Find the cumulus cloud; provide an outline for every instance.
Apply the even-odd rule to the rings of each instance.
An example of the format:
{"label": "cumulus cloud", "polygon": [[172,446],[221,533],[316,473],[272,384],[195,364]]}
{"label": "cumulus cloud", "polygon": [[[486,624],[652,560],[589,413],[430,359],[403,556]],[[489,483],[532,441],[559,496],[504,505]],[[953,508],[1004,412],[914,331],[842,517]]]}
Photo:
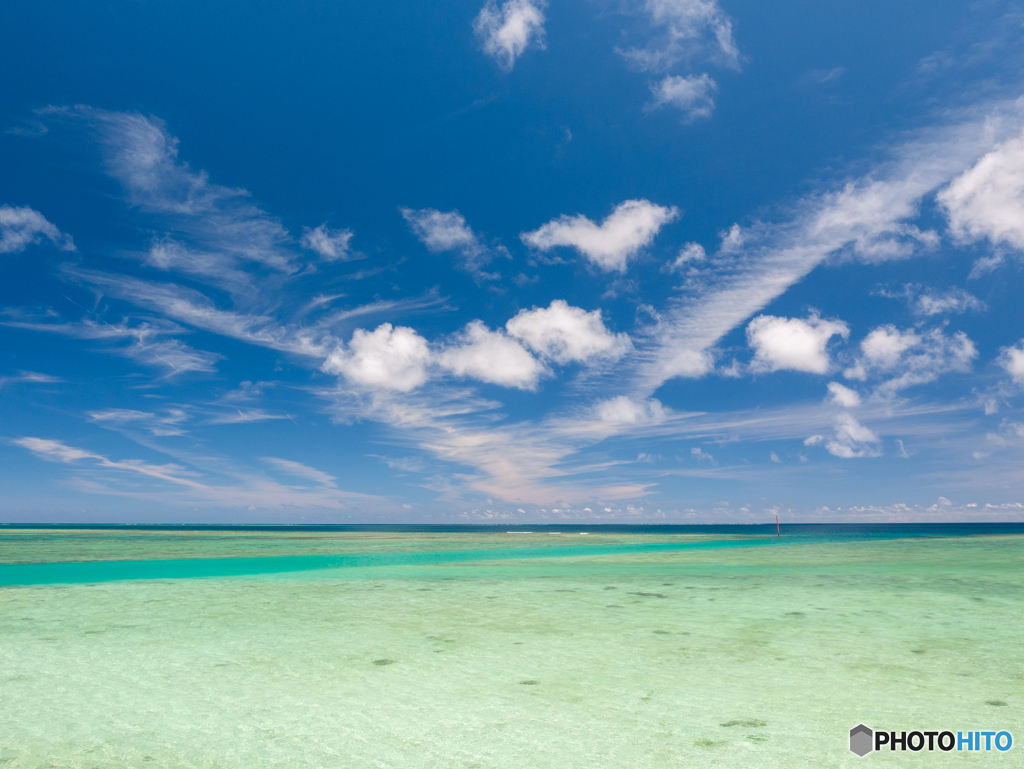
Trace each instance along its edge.
{"label": "cumulus cloud", "polygon": [[861,398],[857,392],[837,382],[830,382],[828,385],[829,398],[835,403],[846,408],[853,408],[861,405]]}
{"label": "cumulus cloud", "polygon": [[480,320],[469,323],[456,337],[453,344],[440,352],[437,358],[437,363],[457,376],[468,377],[494,384],[526,390],[535,390],[539,378],[545,369],[519,342],[500,331],[491,331]]}
{"label": "cumulus cloud", "polygon": [[1017,384],[1024,384],[1024,340],[1014,346],[1002,348],[1001,353],[997,362],[1003,368],[1008,372]]}
{"label": "cumulus cloud", "polygon": [[345,376],[351,383],[365,388],[408,392],[422,385],[428,379],[427,368],[431,356],[426,340],[409,327],[394,327],[389,323],[384,323],[371,332],[359,329],[354,332],[347,349],[340,348],[331,353],[321,367],[324,372]]}
{"label": "cumulus cloud", "polygon": [[961,331],[948,337],[940,327],[926,331],[900,330],[891,324],[873,329],[860,343],[861,354],[853,366],[844,371],[845,378],[864,381],[871,377],[887,377],[877,388],[879,393],[889,395],[908,387],[932,382],[943,374],[954,372],[964,373],[971,370],[972,362],[978,353],[974,343]]}
{"label": "cumulus cloud", "polygon": [[559,363],[583,362],[593,358],[616,359],[625,353],[631,346],[627,334],[611,334],[604,325],[600,310],[587,312],[580,308],[571,306],[565,300],[553,300],[549,307],[521,311],[506,323],[508,333],[521,341],[538,354]]}
{"label": "cumulus cloud", "polygon": [[649,86],[654,97],[653,108],[665,105],[669,105],[681,111],[686,121],[690,121],[703,117],[710,117],[715,107],[713,94],[717,89],[717,83],[705,73],[698,76],[667,76],[660,81]]}
{"label": "cumulus cloud", "polygon": [[597,403],[595,407],[596,416],[603,422],[620,425],[649,425],[661,423],[667,417],[667,411],[658,399],[635,400],[625,396],[620,396]]}
{"label": "cumulus cloud", "polygon": [[646,0],[643,7],[652,27],[659,32],[643,47],[620,51],[636,68],[649,71],[665,71],[681,60],[691,58],[700,53],[709,54],[728,66],[739,68],[739,51],[733,38],[731,21],[715,0]]}
{"label": "cumulus cloud", "polygon": [[1007,123],[988,113],[977,119],[920,132],[910,140],[891,149],[889,159],[858,179],[833,190],[808,196],[791,207],[788,218],[775,222],[761,221],[739,232],[744,242],[734,254],[723,251],[711,260],[705,275],[693,289],[658,313],[656,332],[637,358],[632,378],[637,394],[650,395],[664,382],[675,377],[701,377],[714,369],[713,348],[722,338],[829,259],[846,254],[864,259],[920,246],[920,241],[907,235],[906,223],[919,215],[920,201],[963,171],[993,145],[993,134],[1005,133]]}
{"label": "cumulus cloud", "polygon": [[832,336],[838,335],[845,339],[849,336],[849,327],[843,321],[825,320],[813,315],[806,320],[762,315],[753,319],[747,327],[747,340],[756,353],[750,367],[754,371],[767,371],[790,370],[821,374],[828,373],[830,362],[827,346]]}
{"label": "cumulus cloud", "polygon": [[479,278],[492,279],[500,276],[481,271],[492,259],[492,252],[480,242],[479,238],[468,225],[464,217],[456,210],[445,212],[430,208],[417,210],[401,207],[400,212],[414,234],[427,248],[431,253],[454,252],[462,256],[462,268]]}
{"label": "cumulus cloud", "polygon": [[29,207],[14,207],[5,205],[0,207],[0,253],[17,253],[23,251],[30,245],[38,244],[45,238],[62,251],[76,251],[71,237],[63,233],[40,213]]}
{"label": "cumulus cloud", "polygon": [[521,233],[520,238],[525,244],[542,252],[558,247],[572,247],[603,270],[625,272],[628,262],[640,249],[649,245],[662,227],[678,217],[678,208],[660,206],[643,199],[622,202],[601,224],[597,224],[581,214],[574,216],[563,215],[534,231]]}
{"label": "cumulus cloud", "polygon": [[[920,336],[911,330],[901,331],[891,324],[872,330],[862,341],[860,345],[863,355],[863,361],[867,367],[883,370],[888,370],[895,367],[905,352],[921,342]],[[864,378],[856,376],[851,372],[848,378]]]}
{"label": "cumulus cloud", "polygon": [[847,458],[874,456],[878,455],[877,445],[880,441],[877,435],[870,429],[862,425],[852,416],[848,414],[844,414],[836,419],[836,431],[835,438],[826,443],[826,449],[832,454],[838,457]]}
{"label": "cumulus cloud", "polygon": [[302,246],[315,252],[325,261],[338,261],[351,259],[350,242],[354,233],[349,229],[331,229],[324,223],[313,229],[306,227],[301,240]]}
{"label": "cumulus cloud", "polygon": [[937,195],[937,200],[945,212],[953,235],[964,242],[988,238],[993,244],[1024,250],[1024,134],[999,144],[984,156],[972,167],[957,177]]}
{"label": "cumulus cloud", "polygon": [[544,27],[545,17],[543,11],[547,4],[544,0],[508,0],[499,7],[495,0],[490,0],[479,12],[473,23],[474,32],[482,44],[484,52],[496,60],[503,69],[510,72],[516,60],[532,44],[539,48],[544,49]]}

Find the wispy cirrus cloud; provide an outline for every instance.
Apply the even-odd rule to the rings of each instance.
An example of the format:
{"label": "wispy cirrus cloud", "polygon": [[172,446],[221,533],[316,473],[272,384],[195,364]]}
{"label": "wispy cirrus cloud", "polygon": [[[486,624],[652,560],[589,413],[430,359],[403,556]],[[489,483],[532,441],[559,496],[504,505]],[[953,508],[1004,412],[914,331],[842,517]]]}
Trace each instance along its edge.
{"label": "wispy cirrus cloud", "polygon": [[6,385],[19,383],[42,384],[51,384],[62,383],[67,380],[43,373],[27,371],[19,371],[16,375],[0,376],[0,389]]}
{"label": "wispy cirrus cloud", "polygon": [[762,222],[728,233],[718,254],[709,260],[695,289],[663,311],[645,339],[635,334],[637,345],[635,391],[641,398],[650,395],[664,382],[677,377],[701,377],[713,370],[714,346],[726,334],[829,259],[846,258],[873,262],[889,258],[904,258],[918,248],[929,248],[934,239],[914,226],[922,198],[943,186],[983,155],[1013,123],[1000,118],[1000,104],[979,118],[975,115],[928,130],[892,148],[889,161],[878,163],[870,174],[831,190],[808,196],[794,205],[790,217],[774,223]]}
{"label": "wispy cirrus cloud", "polygon": [[0,254],[22,252],[31,245],[39,244],[45,239],[60,250],[74,252],[76,248],[70,235],[63,233],[39,212],[29,207],[18,207],[3,205],[0,209]]}
{"label": "wispy cirrus cloud", "polygon": [[162,120],[137,113],[109,111],[82,106],[76,107],[52,107],[40,112],[45,116],[88,126],[98,138],[104,151],[106,172],[122,184],[129,205],[154,218],[156,234],[148,251],[137,256],[156,269],[190,275],[237,295],[255,291],[253,268],[287,276],[299,270],[288,232],[279,221],[253,203],[249,192],[212,183],[205,172],[193,170],[189,164],[178,159],[178,139],[170,134]]}
{"label": "wispy cirrus cloud", "polygon": [[131,322],[126,319],[117,324],[87,319],[70,322],[44,322],[36,320],[15,320],[1,321],[0,325],[41,332],[58,334],[74,338],[110,342],[129,342],[121,345],[114,344],[103,349],[107,352],[129,358],[147,366],[164,369],[166,377],[190,372],[209,373],[216,371],[216,363],[224,357],[216,353],[195,349],[177,339],[165,337],[183,333],[184,329],[165,321]]}
{"label": "wispy cirrus cloud", "polygon": [[273,457],[261,457],[262,461],[289,475],[306,479],[326,488],[336,488],[336,482],[337,478],[307,465],[291,460]]}
{"label": "wispy cirrus cloud", "polygon": [[161,414],[130,409],[113,408],[87,412],[90,420],[102,426],[117,429],[139,429],[144,430],[156,437],[182,436],[188,433],[181,425],[189,419],[189,414],[184,410],[177,408],[168,409]]}
{"label": "wispy cirrus cloud", "polygon": [[[157,502],[196,505],[215,508],[243,508],[263,510],[300,507],[307,508],[323,508],[334,511],[375,509],[385,502],[381,497],[337,489],[333,477],[297,462],[273,458],[264,459],[279,471],[316,482],[316,487],[284,485],[252,470],[234,470],[219,483],[209,479],[210,471],[198,471],[177,463],[155,464],[138,459],[113,460],[101,454],[56,440],[36,437],[20,437],[11,442],[43,460],[72,466],[76,472],[75,487],[86,493],[126,497]],[[125,482],[125,479],[136,479],[142,483]]]}

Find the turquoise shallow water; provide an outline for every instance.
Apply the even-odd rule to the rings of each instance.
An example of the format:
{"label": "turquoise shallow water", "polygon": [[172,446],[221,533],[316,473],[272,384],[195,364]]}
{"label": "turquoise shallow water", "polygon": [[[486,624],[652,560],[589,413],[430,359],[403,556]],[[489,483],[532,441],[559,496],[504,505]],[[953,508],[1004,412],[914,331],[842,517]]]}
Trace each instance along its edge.
{"label": "turquoise shallow water", "polygon": [[[860,722],[897,728],[1007,729],[1024,740],[1024,658],[1019,637],[1024,624],[1024,539],[1021,535],[896,538],[794,538],[802,544],[711,534],[594,534],[569,541],[564,534],[511,535],[467,532],[449,534],[338,532],[325,539],[300,540],[294,532],[247,532],[218,545],[202,538],[218,533],[177,532],[177,539],[151,532],[120,534],[0,529],[0,572],[19,585],[0,586],[0,766],[333,767],[838,767],[870,762],[905,765],[1024,764],[1019,752],[966,755],[887,753],[859,759],[846,751],[846,730]],[[316,567],[276,572],[253,552],[286,552],[285,559],[318,559]],[[87,582],[84,568],[121,569],[110,581]],[[234,575],[187,572],[252,561]],[[342,569],[323,566],[331,558],[344,559]],[[171,568],[154,580],[146,568]]]}

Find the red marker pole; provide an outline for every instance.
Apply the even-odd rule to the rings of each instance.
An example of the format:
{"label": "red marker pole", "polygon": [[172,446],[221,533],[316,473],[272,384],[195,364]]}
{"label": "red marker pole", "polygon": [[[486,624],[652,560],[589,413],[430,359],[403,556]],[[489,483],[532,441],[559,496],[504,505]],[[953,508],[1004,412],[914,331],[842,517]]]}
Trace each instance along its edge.
{"label": "red marker pole", "polygon": [[777,514],[776,513],[777,533],[777,537],[781,536],[779,524],[779,519]]}

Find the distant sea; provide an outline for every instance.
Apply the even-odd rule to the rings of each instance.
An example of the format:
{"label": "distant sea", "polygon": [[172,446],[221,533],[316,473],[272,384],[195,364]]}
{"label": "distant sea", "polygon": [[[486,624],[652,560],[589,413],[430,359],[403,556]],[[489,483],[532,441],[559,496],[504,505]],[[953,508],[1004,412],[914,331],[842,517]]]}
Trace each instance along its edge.
{"label": "distant sea", "polygon": [[[959,765],[962,754],[915,753],[857,758],[846,749],[849,728],[1007,730],[1024,741],[1024,524],[773,525],[765,526],[502,525],[498,526],[352,526],[0,525],[0,767],[559,767],[844,767],[885,758],[915,765]],[[1023,747],[981,757],[1009,766]]]}

